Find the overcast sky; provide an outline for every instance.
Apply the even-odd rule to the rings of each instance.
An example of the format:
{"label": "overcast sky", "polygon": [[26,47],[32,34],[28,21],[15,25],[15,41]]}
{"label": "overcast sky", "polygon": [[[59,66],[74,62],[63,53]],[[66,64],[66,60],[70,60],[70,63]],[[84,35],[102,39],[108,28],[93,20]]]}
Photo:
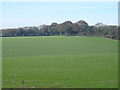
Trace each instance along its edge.
{"label": "overcast sky", "polygon": [[38,26],[44,24],[50,24],[53,22],[61,23],[68,20],[72,21],[74,23],[78,21],[79,20],[85,20],[89,25],[93,25],[97,23],[97,22],[101,22],[108,25],[117,25],[118,23],[118,2],[1,2],[0,4],[2,4],[2,10],[0,13],[2,13],[2,18],[0,21],[2,23],[2,27],[1,25],[0,28],[11,28],[16,27],[33,26]]}

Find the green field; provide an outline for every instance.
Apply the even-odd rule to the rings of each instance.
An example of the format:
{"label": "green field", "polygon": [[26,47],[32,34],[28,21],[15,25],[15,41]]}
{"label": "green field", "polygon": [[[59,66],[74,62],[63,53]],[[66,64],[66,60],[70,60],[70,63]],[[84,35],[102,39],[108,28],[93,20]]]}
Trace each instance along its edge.
{"label": "green field", "polygon": [[117,41],[107,39],[103,38],[91,37],[67,36],[45,36],[41,37],[37,36],[39,37],[3,37],[3,72],[3,88],[117,88],[118,86],[118,45]]}

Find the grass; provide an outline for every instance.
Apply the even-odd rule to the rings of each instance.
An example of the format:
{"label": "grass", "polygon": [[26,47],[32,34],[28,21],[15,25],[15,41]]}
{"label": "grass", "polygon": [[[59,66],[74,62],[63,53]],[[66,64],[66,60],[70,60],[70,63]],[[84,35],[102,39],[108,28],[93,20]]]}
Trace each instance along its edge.
{"label": "grass", "polygon": [[117,52],[118,48],[117,41],[110,40],[103,38],[91,37],[67,36],[69,37],[64,36],[58,37],[60,36],[48,36],[46,37],[3,37],[3,88],[117,88],[118,86],[118,57]]}

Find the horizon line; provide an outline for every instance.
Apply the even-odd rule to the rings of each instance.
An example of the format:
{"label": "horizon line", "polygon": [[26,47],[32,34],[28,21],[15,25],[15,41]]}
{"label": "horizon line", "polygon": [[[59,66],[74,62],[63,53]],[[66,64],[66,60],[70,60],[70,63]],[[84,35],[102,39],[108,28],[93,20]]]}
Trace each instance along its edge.
{"label": "horizon line", "polygon": [[[51,24],[47,24],[35,25],[22,26],[10,27],[0,28],[0,30],[5,29],[14,29],[27,27],[39,27],[43,25],[48,25],[48,26],[52,24],[51,22]],[[117,24],[104,24],[103,22],[103,25],[108,26],[120,26]],[[92,25],[94,24],[91,25],[87,24],[90,26],[95,26],[97,23],[96,24]],[[97,22],[100,23],[102,22]],[[60,22],[59,24],[61,24]],[[54,23],[54,22],[53,21],[53,23]],[[63,21],[63,23],[64,23],[64,22]]]}

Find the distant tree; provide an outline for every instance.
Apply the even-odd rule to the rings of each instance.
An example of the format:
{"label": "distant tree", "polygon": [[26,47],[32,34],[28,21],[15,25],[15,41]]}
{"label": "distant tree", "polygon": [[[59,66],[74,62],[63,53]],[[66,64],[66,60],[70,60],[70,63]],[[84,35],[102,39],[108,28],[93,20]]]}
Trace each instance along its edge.
{"label": "distant tree", "polygon": [[53,23],[50,25],[42,25],[39,27],[26,27],[20,28],[6,29],[2,29],[2,36],[9,37],[24,36],[52,36],[56,35],[61,36],[91,36],[102,37],[114,39],[119,39],[120,41],[120,35],[119,37],[120,31],[120,25],[119,27],[111,25],[105,25],[101,23],[97,23],[97,24],[93,26],[89,26],[88,23],[83,20],[81,20],[75,23],[70,22],[72,21],[65,21],[65,22],[60,24],[54,23]]}

